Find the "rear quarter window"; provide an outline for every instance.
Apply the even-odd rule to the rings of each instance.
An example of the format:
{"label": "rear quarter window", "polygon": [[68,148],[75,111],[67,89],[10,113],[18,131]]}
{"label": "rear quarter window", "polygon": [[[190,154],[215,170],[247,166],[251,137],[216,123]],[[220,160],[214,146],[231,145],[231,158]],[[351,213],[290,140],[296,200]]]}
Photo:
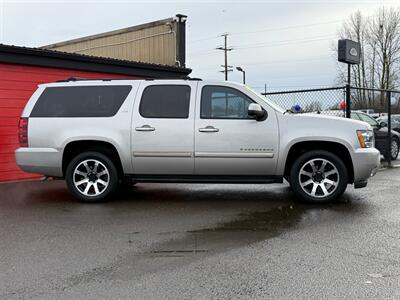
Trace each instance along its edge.
{"label": "rear quarter window", "polygon": [[82,86],[60,87],[47,87],[39,97],[31,113],[30,117],[111,117],[115,115],[127,97],[133,86],[125,85],[110,85],[108,86]]}

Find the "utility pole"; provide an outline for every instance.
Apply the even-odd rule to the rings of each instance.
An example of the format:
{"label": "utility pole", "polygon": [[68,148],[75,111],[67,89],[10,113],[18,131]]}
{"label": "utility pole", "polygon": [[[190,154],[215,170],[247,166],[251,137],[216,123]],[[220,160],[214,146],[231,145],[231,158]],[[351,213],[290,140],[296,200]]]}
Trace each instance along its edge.
{"label": "utility pole", "polygon": [[215,49],[224,51],[224,57],[225,63],[224,65],[220,65],[224,68],[224,70],[219,72],[225,73],[225,81],[229,80],[228,79],[228,72],[234,71],[232,70],[232,66],[228,66],[228,51],[232,51],[234,49],[232,48],[228,48],[227,43],[227,38],[229,34],[227,33],[225,33],[221,36],[224,37],[224,47],[219,47]]}
{"label": "utility pole", "polygon": [[267,84],[265,82],[264,88],[264,92],[266,98],[267,88]]}

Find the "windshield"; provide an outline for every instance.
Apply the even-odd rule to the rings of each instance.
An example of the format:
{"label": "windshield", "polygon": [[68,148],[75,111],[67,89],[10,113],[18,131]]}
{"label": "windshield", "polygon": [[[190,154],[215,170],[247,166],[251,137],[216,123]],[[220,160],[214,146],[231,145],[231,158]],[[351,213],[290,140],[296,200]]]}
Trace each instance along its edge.
{"label": "windshield", "polygon": [[362,121],[366,122],[370,125],[374,127],[378,127],[378,122],[374,119],[368,115],[366,114],[358,113],[359,117],[361,120]]}
{"label": "windshield", "polygon": [[284,113],[285,111],[285,109],[284,109],[275,103],[262,96],[257,92],[253,90],[253,89],[248,86],[245,86],[245,87],[251,94],[255,96],[262,101],[266,103],[270,106],[277,111],[281,113]]}

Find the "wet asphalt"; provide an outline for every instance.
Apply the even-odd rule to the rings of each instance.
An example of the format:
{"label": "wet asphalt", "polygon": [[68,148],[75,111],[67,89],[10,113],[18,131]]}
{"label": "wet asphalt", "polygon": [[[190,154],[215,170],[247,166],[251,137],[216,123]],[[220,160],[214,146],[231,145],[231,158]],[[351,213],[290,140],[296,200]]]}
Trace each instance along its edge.
{"label": "wet asphalt", "polygon": [[0,185],[0,299],[184,299],[197,298],[319,299],[323,298],[400,299],[400,167],[379,172],[365,189],[355,190],[350,186],[338,203],[326,205],[306,205],[297,203],[287,185],[229,185],[139,184],[130,190],[119,191],[112,202],[99,204],[84,204],[76,202],[69,194],[63,181],[27,182]]}

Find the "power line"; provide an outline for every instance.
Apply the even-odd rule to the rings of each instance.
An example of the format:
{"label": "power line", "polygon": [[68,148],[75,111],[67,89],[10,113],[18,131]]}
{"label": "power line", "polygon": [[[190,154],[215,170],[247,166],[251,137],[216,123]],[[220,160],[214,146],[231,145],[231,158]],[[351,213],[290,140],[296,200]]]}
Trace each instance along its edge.
{"label": "power line", "polygon": [[[258,48],[263,48],[288,45],[297,44],[309,43],[323,41],[327,40],[331,40],[336,35],[323,35],[319,36],[307,37],[304,38],[291,40],[287,40],[273,41],[265,43],[261,43],[249,44],[239,45],[235,47],[235,50],[249,49]],[[187,54],[192,55],[200,55],[211,54],[215,52],[212,50],[204,50],[206,51],[190,52]],[[329,37],[330,38],[325,38],[325,37]]]}
{"label": "power line", "polygon": [[293,43],[300,42],[310,42],[322,40],[328,40],[335,37],[335,35],[318,35],[320,36],[315,36],[307,37],[296,39],[292,39],[284,40],[274,41],[259,43],[249,44],[239,45],[234,49],[252,48],[265,47],[272,46],[276,44],[280,45],[281,44]]}
{"label": "power line", "polygon": [[[320,25],[330,24],[339,23],[343,21],[344,20],[336,20],[334,21],[323,22],[313,23],[303,24],[290,26],[273,28],[267,28],[254,31],[241,32],[231,33],[231,35],[235,35],[250,34],[263,32],[276,31],[280,31],[293,29],[309,27]],[[215,39],[219,38],[219,36],[210,36],[202,38],[196,40],[188,41],[188,44],[195,43],[203,41]]]}
{"label": "power line", "polygon": [[316,23],[312,23],[300,25],[297,25],[277,28],[259,29],[261,30],[242,32],[232,33],[232,35],[252,34],[256,33],[274,31],[279,31],[293,29],[308,27],[310,27],[318,25],[330,24],[342,22],[344,20],[334,20],[336,21],[322,22]]}
{"label": "power line", "polygon": [[301,44],[305,44],[319,42],[332,40],[332,38],[320,38],[322,39],[307,40],[303,41],[291,42],[276,44],[269,44],[261,46],[245,47],[235,47],[235,49],[240,50],[252,49],[259,48],[268,48],[273,47],[288,46]]}

